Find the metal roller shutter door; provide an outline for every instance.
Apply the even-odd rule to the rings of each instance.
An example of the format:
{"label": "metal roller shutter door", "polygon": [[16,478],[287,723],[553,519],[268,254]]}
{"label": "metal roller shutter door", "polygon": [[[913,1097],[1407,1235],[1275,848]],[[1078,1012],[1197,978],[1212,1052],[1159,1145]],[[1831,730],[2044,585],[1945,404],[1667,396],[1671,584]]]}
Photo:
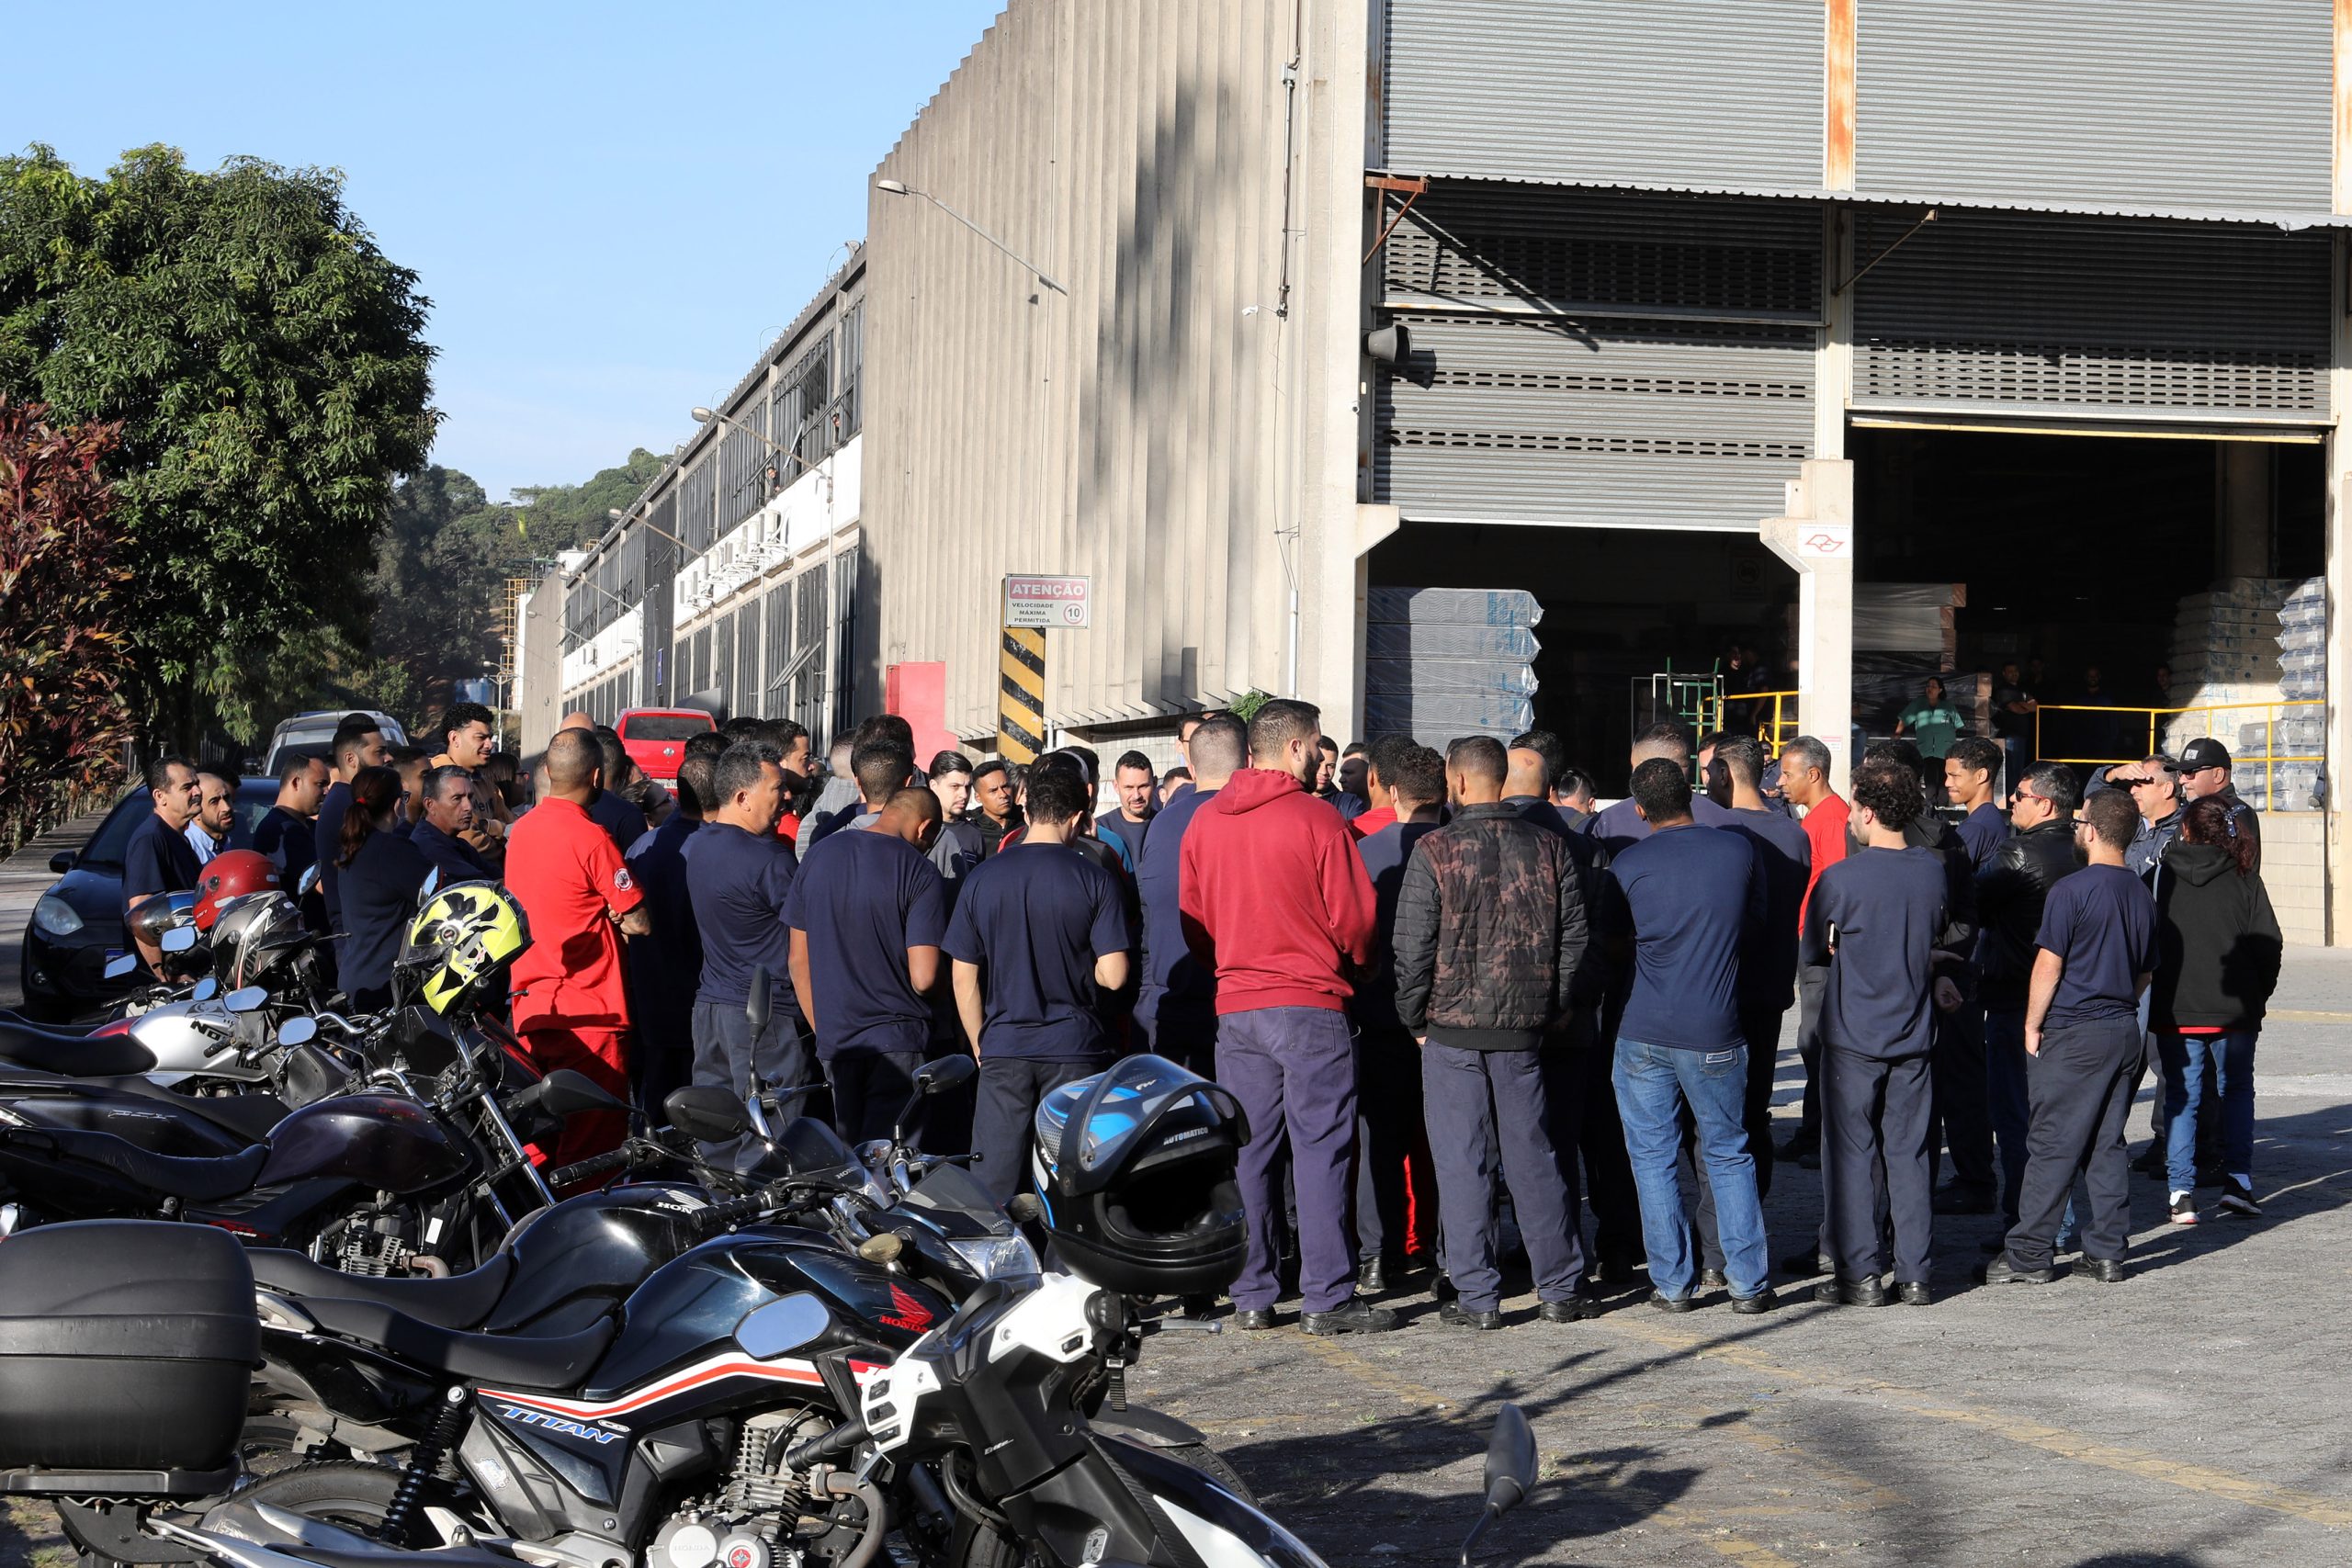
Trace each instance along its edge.
{"label": "metal roller shutter door", "polygon": [[1735,4],[1666,6],[1649,0],[1388,0],[1385,93],[1387,167],[1404,172],[1602,185],[1690,186],[1794,192],[1818,189],[1823,177],[1825,14],[1819,0],[1740,0]]}
{"label": "metal roller shutter door", "polygon": [[[2324,234],[2285,233],[2266,227],[1948,210],[1871,268],[1856,285],[1854,408],[1976,414],[2316,423],[2329,417],[2330,243]],[[1856,257],[1877,257],[1917,220],[1916,212],[1857,214]]]}
{"label": "metal roller shutter door", "polygon": [[1380,388],[1376,402],[1375,494],[1417,520],[1750,529],[1782,507],[1784,484],[1811,452],[1821,228],[1817,210],[1792,206],[1483,186],[1435,189],[1414,208],[1385,249],[1385,302],[1413,333],[1411,363]]}
{"label": "metal roller shutter door", "polygon": [[2233,210],[2242,214],[2328,213],[2332,203],[2332,15],[2324,0],[1860,0],[1857,32],[1856,188],[1867,194],[2144,211]]}

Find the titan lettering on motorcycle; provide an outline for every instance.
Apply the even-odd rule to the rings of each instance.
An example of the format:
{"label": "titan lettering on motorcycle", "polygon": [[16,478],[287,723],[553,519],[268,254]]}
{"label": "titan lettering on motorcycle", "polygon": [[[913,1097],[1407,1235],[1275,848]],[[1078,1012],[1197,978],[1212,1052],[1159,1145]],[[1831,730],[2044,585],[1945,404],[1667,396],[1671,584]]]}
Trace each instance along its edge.
{"label": "titan lettering on motorcycle", "polygon": [[611,1417],[635,1412],[713,1382],[737,1376],[821,1387],[823,1381],[812,1362],[790,1359],[764,1362],[736,1355],[712,1359],[608,1401],[582,1401],[485,1389],[480,1391],[484,1398],[534,1411],[583,1420]]}
{"label": "titan lettering on motorcycle", "polygon": [[563,1435],[577,1438],[605,1445],[620,1439],[626,1433],[594,1427],[573,1420],[512,1404],[500,1404],[498,1413],[506,1419],[541,1427]]}

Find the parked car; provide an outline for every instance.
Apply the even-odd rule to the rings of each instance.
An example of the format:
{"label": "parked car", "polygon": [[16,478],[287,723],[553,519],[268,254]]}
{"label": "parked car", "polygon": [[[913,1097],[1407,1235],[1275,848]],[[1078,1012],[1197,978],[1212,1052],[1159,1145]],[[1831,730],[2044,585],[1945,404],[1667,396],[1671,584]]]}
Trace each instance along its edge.
{"label": "parked car", "polygon": [[667,787],[674,784],[685,745],[695,735],[712,731],[718,727],[712,714],[696,709],[631,708],[622,712],[615,728],[628,754],[644,774]]}
{"label": "parked car", "polygon": [[296,715],[277,724],[262,761],[261,773],[275,780],[282,760],[293,756],[325,756],[342,719],[352,711],[366,711],[378,721],[387,744],[399,747],[409,743],[403,727],[389,715],[374,710],[333,709],[310,711]]}
{"label": "parked car", "polygon": [[[107,817],[81,852],[62,852],[51,859],[51,869],[62,874],[37,901],[21,945],[21,982],[25,1010],[32,1016],[63,1020],[94,1010],[136,987],[131,980],[107,981],[103,973],[108,959],[130,948],[122,918],[122,856],[134,829],[152,810],[148,790],[142,785],[132,788]],[[245,844],[276,799],[277,786],[273,777],[239,780],[232,841]]]}

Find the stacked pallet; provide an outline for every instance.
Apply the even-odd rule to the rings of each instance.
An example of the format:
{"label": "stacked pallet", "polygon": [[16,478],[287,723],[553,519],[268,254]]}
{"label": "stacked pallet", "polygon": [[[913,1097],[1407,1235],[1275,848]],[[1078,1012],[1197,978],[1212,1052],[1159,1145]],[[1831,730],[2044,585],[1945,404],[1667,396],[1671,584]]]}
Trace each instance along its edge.
{"label": "stacked pallet", "polygon": [[1458,737],[1482,733],[1505,740],[1532,727],[1535,678],[1532,664],[1539,647],[1533,629],[1543,614],[1534,595],[1523,591],[1381,587],[1369,590],[1366,626],[1365,718],[1367,735],[1408,734],[1435,746]]}
{"label": "stacked pallet", "polygon": [[[2233,783],[2239,795],[2259,810],[2316,810],[2324,803],[2324,709],[2317,705],[2283,708],[2267,721],[2240,724],[2236,738]],[[2325,652],[2327,616],[2324,579],[2315,578],[2286,585],[2277,611],[2276,661],[2280,696],[2284,701],[2323,703],[2326,695]]]}
{"label": "stacked pallet", "polygon": [[2238,578],[2226,580],[2207,592],[2186,596],[2179,601],[2169,662],[2176,682],[2196,684],[2263,684],[2278,679],[2279,608],[2292,584],[2281,579]]}

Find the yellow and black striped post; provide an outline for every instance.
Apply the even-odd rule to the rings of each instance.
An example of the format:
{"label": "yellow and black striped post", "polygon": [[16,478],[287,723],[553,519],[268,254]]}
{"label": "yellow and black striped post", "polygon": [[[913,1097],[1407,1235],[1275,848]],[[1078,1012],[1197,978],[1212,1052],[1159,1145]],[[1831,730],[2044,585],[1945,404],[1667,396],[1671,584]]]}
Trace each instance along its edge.
{"label": "yellow and black striped post", "polygon": [[1008,760],[1024,764],[1034,761],[1045,746],[1045,633],[1040,627],[1005,626],[1001,633],[1000,681],[998,752]]}

